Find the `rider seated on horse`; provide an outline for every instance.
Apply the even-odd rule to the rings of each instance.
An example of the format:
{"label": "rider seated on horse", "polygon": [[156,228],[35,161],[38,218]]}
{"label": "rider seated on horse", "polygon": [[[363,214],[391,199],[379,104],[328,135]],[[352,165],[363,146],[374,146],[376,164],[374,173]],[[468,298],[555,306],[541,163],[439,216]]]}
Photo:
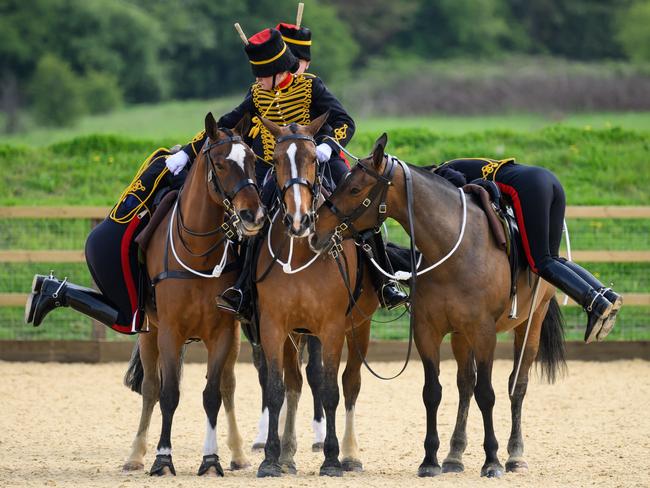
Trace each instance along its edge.
{"label": "rider seated on horse", "polygon": [[597,279],[589,272],[574,262],[558,257],[566,205],[564,190],[555,175],[545,168],[518,164],[512,159],[497,161],[479,158],[451,160],[438,167],[435,172],[458,185],[459,171],[466,181],[489,180],[496,183],[502,194],[506,195],[512,203],[519,228],[526,258],[531,270],[572,298],[587,312],[588,320],[584,341],[602,340],[613,328],[617,314],[622,304],[622,297]]}
{"label": "rider seated on horse", "polygon": [[[318,161],[323,164],[325,179],[336,185],[349,169],[347,163],[340,157],[338,144],[324,138],[330,136],[343,146],[349,142],[355,131],[354,121],[320,78],[312,74],[301,72],[309,65],[311,34],[308,29],[286,24],[278,24],[282,31],[274,28],[266,28],[246,40],[245,49],[256,80],[249,89],[242,103],[229,113],[221,117],[218,122],[219,126],[230,128],[246,113],[251,113],[253,124],[245,140],[258,157],[256,172],[258,183],[263,188],[262,197],[264,203],[269,206],[274,193],[275,184],[272,176],[275,138],[259,119],[263,117],[283,126],[293,123],[306,125],[319,116],[329,112],[327,122],[316,136]],[[235,286],[225,291],[218,299],[218,307],[237,314],[248,312],[249,292],[246,284],[249,280],[252,251],[247,251],[243,264],[243,270]],[[392,282],[386,281],[382,274],[373,272],[373,281],[383,304],[390,308],[398,306],[406,301],[406,295]],[[191,143],[167,162],[173,172],[179,171],[197,155]],[[385,256],[385,249],[381,236],[377,233],[375,241],[379,256]],[[200,141],[206,136],[201,131],[192,142]],[[294,52],[302,59],[302,63],[295,57]]]}

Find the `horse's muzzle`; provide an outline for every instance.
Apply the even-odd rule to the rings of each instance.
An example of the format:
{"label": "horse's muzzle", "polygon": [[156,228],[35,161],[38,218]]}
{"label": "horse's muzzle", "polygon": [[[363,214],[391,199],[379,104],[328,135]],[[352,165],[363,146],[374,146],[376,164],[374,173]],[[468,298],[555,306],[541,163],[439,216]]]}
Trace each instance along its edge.
{"label": "horse's muzzle", "polygon": [[256,212],[254,212],[248,208],[240,210],[238,213],[241,223],[242,230],[245,235],[251,236],[257,234],[263,227],[266,217],[266,209],[263,207],[259,207]]}

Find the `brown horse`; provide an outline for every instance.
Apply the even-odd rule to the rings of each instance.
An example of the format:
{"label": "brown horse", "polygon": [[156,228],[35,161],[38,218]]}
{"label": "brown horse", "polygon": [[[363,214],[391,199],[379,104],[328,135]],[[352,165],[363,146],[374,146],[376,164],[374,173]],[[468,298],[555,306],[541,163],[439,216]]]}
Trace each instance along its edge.
{"label": "brown horse", "polygon": [[[472,202],[467,202],[463,193],[441,177],[417,167],[413,167],[384,154],[387,138],[385,133],[376,142],[372,155],[360,161],[319,211],[316,232],[310,239],[313,249],[324,251],[357,229],[364,230],[378,226],[387,217],[395,218],[409,234],[412,221],[415,243],[423,256],[422,268],[436,267],[417,276],[412,306],[415,341],[423,363],[425,378],[423,397],[427,413],[427,430],[424,444],[425,456],[418,472],[419,476],[434,476],[442,472],[463,471],[462,456],[466,446],[466,425],[469,403],[473,393],[483,416],[485,460],[481,476],[498,477],[504,472],[497,455],[498,445],[494,432],[492,414],[495,399],[491,378],[496,332],[515,330],[515,366],[509,380],[512,417],[512,429],[508,446],[509,457],[505,468],[510,471],[524,471],[528,468],[523,456],[523,439],[521,433],[521,408],[528,381],[528,372],[539,351],[547,377],[552,381],[559,367],[564,366],[562,326],[553,287],[541,280],[536,300],[526,271],[518,277],[518,299],[520,310],[531,311],[530,331],[525,342],[527,317],[524,313],[517,319],[509,318],[510,271],[506,254],[497,247],[482,209]],[[441,386],[439,380],[440,343],[446,333],[452,333],[451,346],[458,365],[457,382],[460,398],[456,424],[450,445],[450,451],[441,468],[437,460],[439,444],[436,421],[437,411],[441,398]],[[521,348],[524,352],[520,373],[512,389]],[[405,187],[408,178],[412,189],[412,209]]]}
{"label": "brown horse", "polygon": [[[280,476],[283,470],[295,472],[294,454],[296,450],[295,417],[302,381],[296,350],[300,348],[301,332],[317,336],[322,344],[323,375],[321,386],[321,395],[326,417],[325,460],[320,469],[320,475],[341,476],[344,470],[362,470],[354,426],[354,409],[360,386],[361,356],[365,356],[369,340],[370,316],[379,305],[367,273],[363,274],[363,290],[356,306],[348,314],[349,297],[336,262],[329,255],[318,256],[311,251],[306,237],[313,227],[315,210],[320,194],[314,137],[328,117],[326,113],[307,126],[293,124],[281,127],[267,120],[261,120],[277,140],[274,156],[274,163],[278,189],[281,193],[280,207],[273,217],[268,237],[264,240],[256,269],[259,318],[261,341],[267,364],[267,400],[269,411],[269,423],[264,460],[258,468],[258,477]],[[339,446],[336,434],[335,414],[339,399],[337,379],[343,344],[347,336],[348,352],[347,364],[342,378],[346,412],[346,428],[342,443],[342,464],[339,460]],[[354,244],[348,241],[341,251],[347,261],[351,283],[357,279],[357,258]],[[285,387],[287,403],[286,421],[281,445],[278,433],[278,418],[285,396]]]}
{"label": "brown horse", "polygon": [[150,471],[152,475],[175,474],[171,454],[171,431],[173,415],[179,401],[179,385],[184,343],[191,338],[201,338],[208,350],[207,382],[203,395],[203,404],[207,418],[203,460],[198,474],[224,474],[217,455],[216,422],[222,399],[227,413],[229,430],[228,445],[232,453],[231,467],[235,469],[249,465],[236,424],[234,405],[235,378],[233,368],[239,352],[240,327],[232,315],[219,312],[214,301],[215,296],[234,283],[237,271],[226,266],[222,274],[212,271],[225,263],[231,238],[237,235],[250,237],[260,230],[265,219],[265,211],[259,199],[257,188],[253,182],[255,157],[250,148],[243,143],[241,135],[246,133],[249,120],[247,116],[231,131],[219,130],[211,113],[205,118],[205,129],[209,139],[191,168],[174,208],[156,229],[146,253],[147,269],[155,284],[155,297],[147,303],[146,314],[152,327],[149,333],[140,336],[125,379],[129,386],[143,394],[143,404],[139,428],[124,470],[142,469],[148,429],[154,404],[159,398],[162,414],[162,428],[155,461]]}

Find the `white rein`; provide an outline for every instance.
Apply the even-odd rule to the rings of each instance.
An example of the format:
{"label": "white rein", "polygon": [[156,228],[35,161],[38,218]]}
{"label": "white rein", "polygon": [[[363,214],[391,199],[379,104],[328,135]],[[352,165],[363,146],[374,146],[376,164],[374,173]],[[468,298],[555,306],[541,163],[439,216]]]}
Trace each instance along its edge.
{"label": "white rein", "polygon": [[292,269],[291,264],[293,253],[294,236],[290,236],[289,254],[286,262],[283,262],[280,258],[275,256],[272,249],[271,239],[272,227],[278,215],[280,209],[277,209],[271,221],[271,225],[267,234],[267,241],[268,249],[272,259],[282,266],[282,270],[287,274],[295,274],[309,267],[319,257],[321,253],[315,253],[314,257],[305,264],[296,269]]}

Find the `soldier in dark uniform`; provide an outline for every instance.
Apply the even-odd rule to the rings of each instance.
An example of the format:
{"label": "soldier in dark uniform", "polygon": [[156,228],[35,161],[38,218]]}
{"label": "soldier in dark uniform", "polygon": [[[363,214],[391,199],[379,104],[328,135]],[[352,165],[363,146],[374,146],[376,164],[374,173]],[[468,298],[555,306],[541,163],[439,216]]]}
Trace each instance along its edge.
{"label": "soldier in dark uniform", "polygon": [[117,332],[131,334],[141,331],[144,319],[143,306],[143,294],[146,288],[146,275],[138,260],[138,248],[134,240],[149,220],[154,202],[161,189],[181,187],[185,174],[175,177],[167,170],[166,161],[174,152],[165,148],[159,148],[147,158],[106,219],[92,230],[86,241],[85,250],[86,261],[92,277],[101,292],[58,279],[53,276],[37,275],[33,278],[32,289],[25,307],[25,321],[38,327],[46,315],[57,307],[70,307],[110,327]]}
{"label": "soldier in dark uniform", "polygon": [[[348,166],[339,155],[337,144],[323,138],[329,135],[344,147],[354,135],[355,123],[338,100],[329,91],[321,79],[314,75],[306,73],[295,74],[300,64],[277,29],[267,28],[249,38],[245,48],[256,81],[249,89],[242,103],[229,113],[221,117],[218,122],[219,126],[230,128],[246,113],[252,114],[252,126],[245,140],[258,157],[256,172],[259,185],[263,187],[263,201],[268,204],[270,189],[275,184],[267,178],[272,168],[275,138],[261,122],[260,117],[266,118],[282,126],[294,123],[306,125],[319,116],[329,111],[329,118],[315,138],[317,142],[317,158],[323,165],[324,175],[335,185],[348,170]],[[218,305],[225,310],[238,313],[248,304],[247,289],[248,269],[251,259],[246,259],[243,272],[237,284],[219,297]],[[376,285],[381,293],[382,302],[391,307],[397,306],[405,301],[406,297],[393,283],[385,283],[381,278],[381,285]],[[171,163],[175,165],[169,169],[177,172],[186,163],[191,162],[196,155],[189,144]],[[193,141],[202,141],[205,136],[201,131]]]}
{"label": "soldier in dark uniform", "polygon": [[518,164],[512,159],[499,161],[478,158],[452,160],[437,168],[436,172],[442,175],[451,169],[460,172],[468,181],[482,179],[494,181],[502,193],[508,196],[512,203],[520,232],[526,258],[532,271],[564,292],[585,309],[588,316],[588,322],[585,334],[585,342],[591,342],[595,339],[602,340],[613,328],[617,313],[622,304],[622,297],[603,284],[585,269],[575,263],[559,257],[559,251],[566,205],[564,190],[555,175],[545,168]]}

